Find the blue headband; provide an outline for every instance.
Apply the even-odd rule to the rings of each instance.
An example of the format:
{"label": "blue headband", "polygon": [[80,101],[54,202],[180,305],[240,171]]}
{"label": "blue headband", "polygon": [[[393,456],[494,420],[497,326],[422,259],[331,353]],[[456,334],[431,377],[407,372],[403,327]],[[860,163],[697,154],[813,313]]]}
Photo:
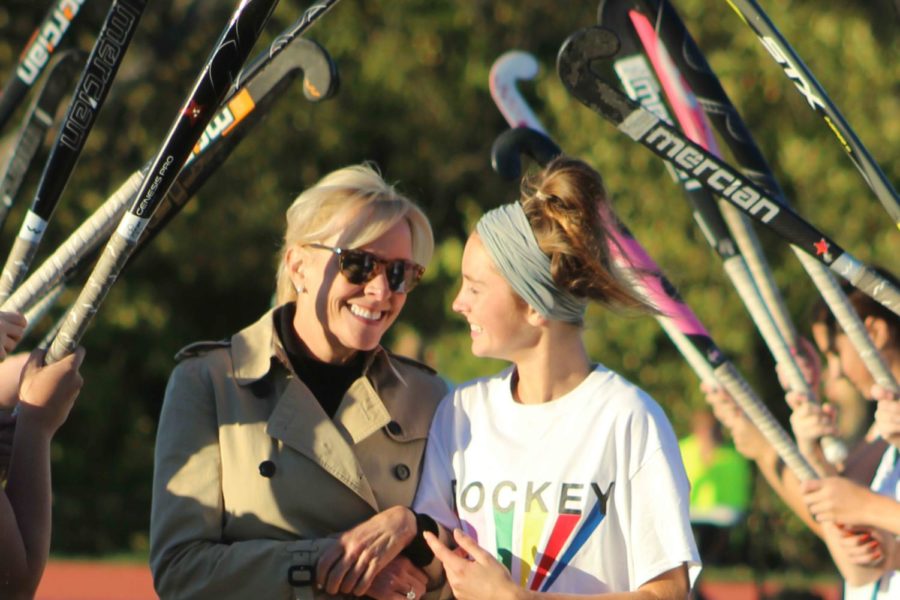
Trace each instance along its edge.
{"label": "blue headband", "polygon": [[547,319],[576,323],[582,323],[587,302],[558,287],[553,280],[550,269],[550,259],[539,247],[524,210],[518,201],[495,208],[484,214],[476,225],[476,230],[501,274],[520,297]]}

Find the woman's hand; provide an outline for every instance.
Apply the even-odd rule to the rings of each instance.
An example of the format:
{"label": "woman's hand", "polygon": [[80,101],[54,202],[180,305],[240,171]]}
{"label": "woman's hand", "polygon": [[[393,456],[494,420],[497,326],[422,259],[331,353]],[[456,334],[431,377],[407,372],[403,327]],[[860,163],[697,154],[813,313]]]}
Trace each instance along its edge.
{"label": "woman's hand", "polygon": [[878,400],[878,405],[875,415],[875,427],[878,434],[883,438],[896,447],[900,447],[900,403],[896,395],[876,384],[872,388],[871,392],[873,399]]}
{"label": "woman's hand", "polygon": [[786,401],[792,409],[790,421],[798,447],[802,455],[822,472],[832,472],[830,464],[826,459],[819,442],[823,436],[837,436],[836,417],[834,406],[827,404],[820,405],[809,400],[805,393],[797,392],[787,392]]}
{"label": "woman's hand", "polygon": [[[818,403],[822,371],[822,363],[820,355],[814,345],[807,338],[797,337],[798,346],[789,349],[804,379],[814,394],[814,400]],[[776,375],[783,389],[790,389],[790,379],[787,374],[787,369],[780,364],[776,366]]]}
{"label": "woman's hand", "polygon": [[763,457],[770,448],[770,444],[728,393],[716,385],[703,383],[701,388],[717,419],[728,429],[733,440],[735,447],[742,455],[751,460],[758,460]]}
{"label": "woman's hand", "polygon": [[339,593],[360,596],[366,595],[377,574],[396,558],[416,534],[415,517],[410,509],[400,506],[395,506],[376,515],[352,529],[337,536],[336,541],[317,560],[316,575],[317,586],[333,596]]}
{"label": "woman's hand", "polygon": [[474,540],[459,529],[454,529],[453,536],[460,549],[469,555],[463,556],[447,547],[428,531],[424,533],[425,539],[431,549],[443,565],[447,580],[457,600],[480,600],[487,598],[498,600],[514,600],[519,589],[513,582],[507,569],[492,556],[481,548]]}
{"label": "woman's hand", "polygon": [[840,552],[853,564],[866,567],[876,567],[884,563],[885,558],[884,549],[882,542],[887,542],[886,536],[876,529],[843,529],[840,539]]}
{"label": "woman's hand", "polygon": [[52,365],[44,365],[45,352],[41,350],[32,351],[22,372],[19,388],[20,406],[19,422],[25,420],[51,436],[64,423],[83,384],[83,378],[78,371],[85,355],[84,347],[78,347],[75,351]]}
{"label": "woman's hand", "polygon": [[27,322],[25,318],[22,314],[15,312],[0,312],[0,360],[4,359],[16,346],[21,339]]}
{"label": "woman's hand", "polygon": [[427,576],[422,570],[416,567],[404,556],[398,556],[380,571],[375,577],[371,585],[365,593],[369,597],[378,600],[405,600],[411,597],[410,592],[417,598],[421,598],[426,592]]}
{"label": "woman's hand", "polygon": [[816,521],[821,523],[828,522],[834,522],[848,527],[867,525],[866,513],[867,501],[873,492],[866,488],[846,478],[834,476],[815,480],[806,481],[801,483],[801,490],[803,494],[803,499]]}

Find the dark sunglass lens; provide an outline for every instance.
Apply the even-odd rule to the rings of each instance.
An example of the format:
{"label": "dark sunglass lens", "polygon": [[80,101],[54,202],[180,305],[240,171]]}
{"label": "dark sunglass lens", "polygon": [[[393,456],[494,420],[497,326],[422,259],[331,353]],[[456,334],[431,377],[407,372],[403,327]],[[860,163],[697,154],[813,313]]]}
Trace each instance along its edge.
{"label": "dark sunglass lens", "polygon": [[408,285],[406,285],[406,265],[405,261],[399,260],[388,262],[386,270],[389,287],[393,292],[402,292],[407,291]]}
{"label": "dark sunglass lens", "polygon": [[361,284],[369,280],[370,276],[374,269],[375,265],[374,257],[366,252],[351,250],[342,252],[340,268],[343,273],[350,283],[356,285]]}

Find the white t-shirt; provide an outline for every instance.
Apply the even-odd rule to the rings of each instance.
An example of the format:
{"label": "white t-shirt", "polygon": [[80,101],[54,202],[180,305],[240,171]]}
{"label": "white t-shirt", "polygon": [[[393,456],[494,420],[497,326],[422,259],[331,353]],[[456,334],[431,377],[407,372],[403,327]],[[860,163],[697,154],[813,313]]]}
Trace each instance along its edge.
{"label": "white t-shirt", "polygon": [[[900,501],[900,454],[895,446],[889,446],[882,457],[870,487],[873,491],[892,498]],[[900,599],[900,571],[887,571],[880,579],[875,582],[863,586],[853,587],[845,585],[844,600],[867,600]]]}
{"label": "white t-shirt", "polygon": [[511,391],[512,367],[497,375],[466,383],[444,398],[435,415],[429,435],[424,468],[413,510],[430,515],[447,528],[460,527],[508,568],[514,581],[531,590],[577,593],[631,591],[663,572],[688,562],[692,585],[701,567],[688,516],[689,488],[674,433],[661,408],[639,388],[603,366],[598,366],[573,391],[549,403],[527,406],[514,401]]}

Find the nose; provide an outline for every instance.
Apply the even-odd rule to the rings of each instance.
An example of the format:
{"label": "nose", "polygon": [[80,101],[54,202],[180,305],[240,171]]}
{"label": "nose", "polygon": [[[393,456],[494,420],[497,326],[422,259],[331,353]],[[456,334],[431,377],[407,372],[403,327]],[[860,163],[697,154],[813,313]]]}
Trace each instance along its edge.
{"label": "nose", "polygon": [[380,264],[376,269],[375,275],[365,286],[365,294],[379,301],[383,301],[389,298],[392,293],[389,286],[385,269]]}
{"label": "nose", "polygon": [[467,306],[463,299],[463,290],[461,289],[455,297],[451,305],[451,309],[455,312],[462,314],[466,312],[468,307]]}

